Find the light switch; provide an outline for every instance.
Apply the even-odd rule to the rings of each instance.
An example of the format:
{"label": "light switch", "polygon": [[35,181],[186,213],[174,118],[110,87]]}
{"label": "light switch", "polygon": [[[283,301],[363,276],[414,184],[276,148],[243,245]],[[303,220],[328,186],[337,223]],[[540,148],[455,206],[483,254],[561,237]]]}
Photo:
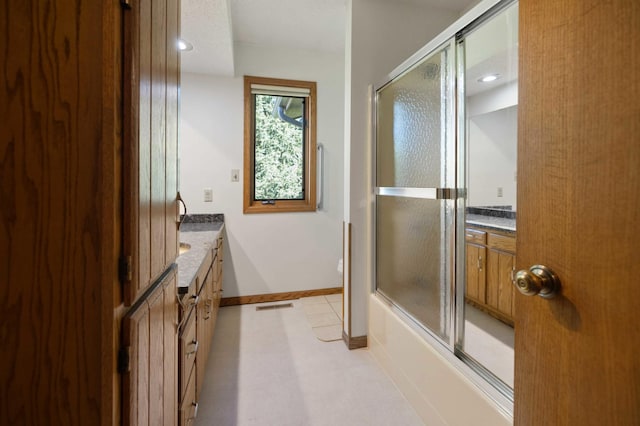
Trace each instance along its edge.
{"label": "light switch", "polygon": [[497,190],[497,197],[503,197],[503,189],[502,187],[498,187]]}
{"label": "light switch", "polygon": [[231,172],[231,182],[239,182],[239,169],[232,169]]}
{"label": "light switch", "polygon": [[210,188],[205,188],[204,191],[204,202],[212,202],[212,197],[213,199],[212,193],[212,189]]}

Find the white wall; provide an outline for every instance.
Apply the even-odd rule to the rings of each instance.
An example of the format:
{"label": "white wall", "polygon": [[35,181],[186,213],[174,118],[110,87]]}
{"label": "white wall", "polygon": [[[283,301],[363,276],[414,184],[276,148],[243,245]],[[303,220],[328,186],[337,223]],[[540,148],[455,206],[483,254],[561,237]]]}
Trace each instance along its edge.
{"label": "white wall", "polygon": [[[318,52],[236,45],[235,49],[237,78],[229,78],[183,73],[181,77],[180,141],[180,188],[190,213],[225,213],[227,250],[224,265],[225,297],[241,296],[325,288],[340,286],[342,280],[336,268],[341,255],[341,227],[343,212],[343,180],[344,58],[340,55]],[[242,211],[243,127],[243,75],[317,81],[317,141],[325,146],[324,208],[314,213],[282,213],[245,215]],[[203,203],[203,188],[213,188],[213,203]],[[240,169],[240,182],[231,182],[231,169]]]}
{"label": "white wall", "polygon": [[[500,206],[509,205],[516,209],[517,132],[517,105],[507,108],[474,116],[469,119],[468,128],[468,153],[469,186],[467,206]],[[503,191],[502,197],[498,197],[497,190],[499,186]]]}
{"label": "white wall", "polygon": [[[345,281],[345,294],[351,293],[349,317],[352,337],[367,335],[367,302],[372,283],[371,270],[372,255],[371,250],[371,207],[370,120],[368,86],[381,83],[390,72],[449,25],[458,17],[457,13],[425,7],[410,3],[375,0],[350,0],[347,5],[348,31],[345,48],[346,80],[346,97],[345,101],[348,127],[345,131],[345,151],[349,162],[345,166],[345,176],[349,176],[345,183],[345,222],[350,222],[352,226],[351,256],[351,282]],[[349,323],[345,320],[345,332],[349,333]]]}

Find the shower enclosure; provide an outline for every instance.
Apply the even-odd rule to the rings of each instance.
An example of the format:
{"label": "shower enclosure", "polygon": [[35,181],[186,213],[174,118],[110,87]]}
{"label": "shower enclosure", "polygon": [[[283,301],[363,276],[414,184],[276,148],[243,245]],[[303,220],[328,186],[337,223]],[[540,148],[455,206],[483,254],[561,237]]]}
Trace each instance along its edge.
{"label": "shower enclosure", "polygon": [[[375,289],[378,295],[388,300],[405,318],[424,330],[441,345],[460,358],[512,401],[513,359],[513,328],[479,304],[472,305],[465,293],[468,262],[465,234],[470,218],[470,204],[476,206],[505,204],[504,208],[515,209],[515,163],[517,100],[517,1],[503,1],[448,39],[441,40],[416,61],[394,73],[390,80],[376,88],[374,99],[375,173]],[[498,235],[505,230],[484,228],[480,217],[480,232],[494,232]],[[485,261],[479,256],[472,263],[482,269]],[[511,291],[511,284],[502,291],[501,297]],[[515,219],[510,230],[515,242]]]}

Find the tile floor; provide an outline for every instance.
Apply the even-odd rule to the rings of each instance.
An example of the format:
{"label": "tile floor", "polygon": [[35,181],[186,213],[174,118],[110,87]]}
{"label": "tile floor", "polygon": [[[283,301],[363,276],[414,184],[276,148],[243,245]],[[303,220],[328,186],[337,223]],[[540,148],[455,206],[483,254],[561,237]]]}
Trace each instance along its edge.
{"label": "tile floor", "polygon": [[[310,425],[353,426],[400,425],[407,426],[424,424],[366,349],[348,351],[341,340],[326,342],[321,341],[315,336],[307,316],[315,310],[324,310],[315,314],[330,314],[325,307],[310,308],[310,301],[294,300],[292,308],[272,309],[257,311],[255,305],[231,306],[220,309],[202,391],[196,425],[234,426],[239,425]],[[336,302],[327,301],[334,315],[338,315]]]}
{"label": "tile floor", "polygon": [[512,388],[514,383],[514,329],[472,306],[468,304],[465,307],[465,338],[464,349],[466,353],[474,358]]}
{"label": "tile floor", "polygon": [[304,311],[314,334],[319,340],[327,342],[334,341],[342,339],[342,294],[332,294],[334,295],[308,297],[300,299]]}

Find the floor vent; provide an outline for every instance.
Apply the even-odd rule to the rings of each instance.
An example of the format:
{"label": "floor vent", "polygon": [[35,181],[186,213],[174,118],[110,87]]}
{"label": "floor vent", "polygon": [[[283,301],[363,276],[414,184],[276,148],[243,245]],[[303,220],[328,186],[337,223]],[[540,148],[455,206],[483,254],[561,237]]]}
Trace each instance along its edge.
{"label": "floor vent", "polygon": [[287,303],[285,304],[279,304],[269,305],[257,306],[256,309],[257,311],[270,310],[277,309],[290,308],[294,307],[292,303]]}

